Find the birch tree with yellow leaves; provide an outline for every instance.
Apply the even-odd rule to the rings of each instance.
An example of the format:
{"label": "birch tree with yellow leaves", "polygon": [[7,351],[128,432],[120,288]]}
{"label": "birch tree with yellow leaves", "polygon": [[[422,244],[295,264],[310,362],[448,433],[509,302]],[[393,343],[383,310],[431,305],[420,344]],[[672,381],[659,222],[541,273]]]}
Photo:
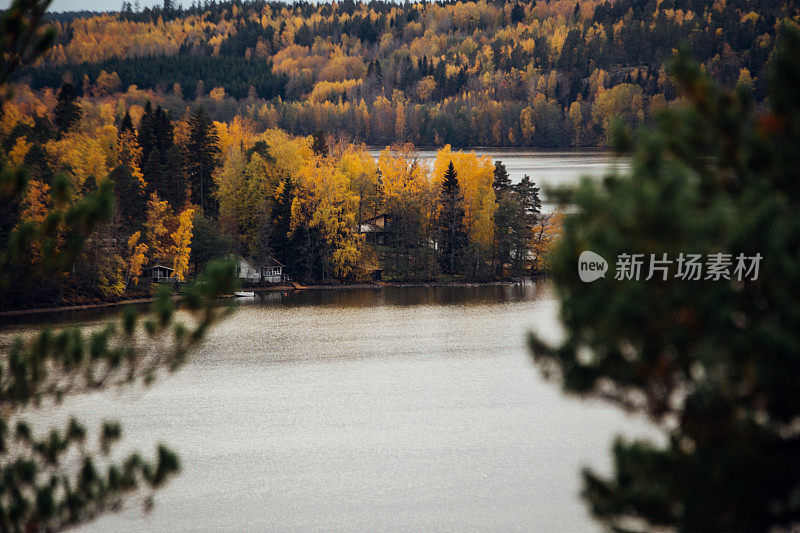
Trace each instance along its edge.
{"label": "birch tree with yellow leaves", "polygon": [[305,224],[311,230],[318,232],[321,239],[315,244],[312,232],[308,232],[309,253],[319,249],[322,263],[322,279],[323,283],[333,275],[341,279],[354,277],[358,273],[362,252],[363,237],[358,233],[357,217],[358,197],[351,189],[348,178],[330,157],[315,156],[299,169],[298,193],[292,204],[292,226],[293,232]]}

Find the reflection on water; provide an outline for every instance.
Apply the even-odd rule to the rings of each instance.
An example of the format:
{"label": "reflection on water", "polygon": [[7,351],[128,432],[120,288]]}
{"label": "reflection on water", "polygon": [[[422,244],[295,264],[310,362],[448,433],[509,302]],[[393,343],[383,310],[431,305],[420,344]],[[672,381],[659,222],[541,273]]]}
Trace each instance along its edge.
{"label": "reflection on water", "polygon": [[545,290],[545,283],[525,283],[461,286],[392,286],[357,288],[329,288],[294,291],[274,291],[257,293],[254,298],[237,298],[238,305],[260,305],[279,304],[290,307],[311,305],[318,306],[351,307],[442,305],[469,305],[492,304],[518,301],[535,298]]}
{"label": "reflection on water", "polygon": [[154,511],[145,517],[136,507],[86,525],[83,531],[255,531],[408,530],[597,531],[579,497],[579,468],[589,465],[607,472],[610,444],[616,434],[653,435],[648,425],[603,405],[564,397],[554,383],[544,382],[531,364],[524,337],[531,329],[550,340],[558,339],[557,305],[546,283],[530,283],[520,286],[446,287],[387,287],[382,289],[320,290],[264,294],[240,306],[236,313],[219,324],[183,369],[146,390],[126,389],[69,398],[61,407],[30,414],[38,428],[75,414],[91,428],[108,418],[118,419],[125,429],[120,454],[136,449],[148,452],[161,440],[180,452],[183,472],[156,496]]}

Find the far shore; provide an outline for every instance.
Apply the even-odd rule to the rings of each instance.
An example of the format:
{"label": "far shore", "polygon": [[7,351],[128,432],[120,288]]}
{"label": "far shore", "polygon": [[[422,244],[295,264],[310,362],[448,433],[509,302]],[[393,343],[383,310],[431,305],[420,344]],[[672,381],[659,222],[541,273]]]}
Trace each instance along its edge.
{"label": "far shore", "polygon": [[[285,284],[255,287],[244,287],[239,290],[257,292],[284,292],[306,290],[370,289],[380,289],[386,287],[469,287],[515,285],[523,283],[525,279],[513,279],[509,280],[475,281],[450,281],[388,282],[379,281],[366,283],[321,284],[315,285]],[[52,314],[65,314],[77,312],[93,311],[117,308],[132,305],[141,305],[153,302],[156,298],[138,298],[106,302],[101,302],[89,304],[45,307],[0,311],[0,322],[9,319],[44,316]],[[177,294],[172,297],[178,302],[183,298]]]}

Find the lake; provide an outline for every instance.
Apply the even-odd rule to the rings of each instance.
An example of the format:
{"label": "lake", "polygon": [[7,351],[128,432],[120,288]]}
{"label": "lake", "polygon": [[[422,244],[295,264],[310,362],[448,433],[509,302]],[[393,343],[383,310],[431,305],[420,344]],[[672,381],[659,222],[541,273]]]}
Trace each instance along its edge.
{"label": "lake", "polygon": [[[513,286],[451,287],[387,287],[379,289],[336,289],[269,293],[243,302],[238,312],[216,327],[184,368],[146,390],[124,389],[70,398],[61,407],[34,413],[40,426],[74,413],[92,429],[104,419],[119,419],[125,428],[119,454],[136,449],[148,454],[161,440],[180,453],[184,471],[156,495],[154,511],[145,516],[137,505],[87,525],[81,531],[444,530],[473,531],[598,531],[579,497],[581,466],[591,466],[608,473],[610,466],[610,446],[615,435],[659,437],[648,424],[601,403],[564,396],[556,383],[544,381],[531,361],[525,345],[526,332],[533,330],[552,342],[560,337],[556,301],[548,282]],[[602,152],[557,152],[479,151],[505,162],[515,182],[526,172],[542,185],[574,184],[581,175],[599,176],[615,162]],[[70,319],[96,325],[97,316],[71,315]],[[24,327],[5,328],[5,336]]]}
{"label": "lake", "polygon": [[380,289],[328,289],[270,294],[244,301],[235,314],[219,325],[179,373],[163,378],[147,391],[124,389],[71,398],[56,410],[36,414],[39,424],[75,414],[92,428],[108,417],[122,421],[124,432],[120,452],[138,449],[148,454],[162,440],[181,453],[183,472],[156,495],[154,510],[145,517],[138,505],[88,524],[82,531],[437,530],[597,531],[579,497],[579,468],[587,465],[609,471],[609,447],[615,435],[653,435],[647,424],[603,404],[564,397],[556,383],[544,381],[530,361],[524,335],[532,329],[553,342],[560,336],[556,301],[547,282],[513,286],[453,287],[388,287]]}

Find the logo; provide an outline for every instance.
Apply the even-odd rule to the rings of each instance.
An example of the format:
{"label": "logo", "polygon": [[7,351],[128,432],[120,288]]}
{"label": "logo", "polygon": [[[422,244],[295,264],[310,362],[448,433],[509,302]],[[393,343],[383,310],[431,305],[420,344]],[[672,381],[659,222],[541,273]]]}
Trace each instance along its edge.
{"label": "logo", "polygon": [[604,278],[608,268],[608,262],[601,256],[591,251],[584,251],[579,255],[578,266],[578,273],[582,282],[592,282],[600,278]]}

